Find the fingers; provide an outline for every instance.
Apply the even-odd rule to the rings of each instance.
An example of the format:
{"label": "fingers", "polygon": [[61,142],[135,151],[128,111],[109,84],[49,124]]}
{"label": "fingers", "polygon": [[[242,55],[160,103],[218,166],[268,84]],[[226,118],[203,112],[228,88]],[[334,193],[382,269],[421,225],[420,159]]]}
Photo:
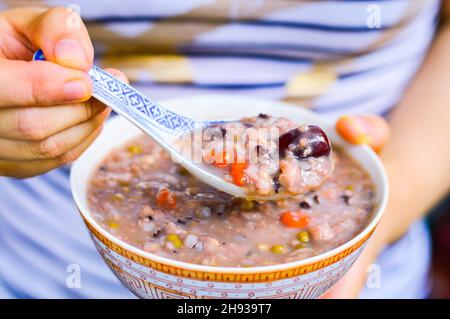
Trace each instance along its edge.
{"label": "fingers", "polygon": [[24,31],[33,45],[37,48],[41,48],[47,60],[70,68],[74,68],[86,71],[92,66],[94,55],[93,47],[86,28],[78,14],[72,10],[68,8],[61,7],[48,10],[44,13],[39,15],[24,27]]}
{"label": "fingers", "polygon": [[91,82],[86,72],[92,64],[94,55],[93,48],[87,31],[79,16],[69,8],[55,8],[44,11],[38,8],[26,8],[8,11],[3,16],[17,34],[20,34],[23,45],[31,50],[42,49],[48,61],[41,61],[27,62],[15,60],[0,60],[0,82],[2,86],[0,93],[0,107],[19,106],[51,105],[84,101],[90,97],[92,91]]}
{"label": "fingers", "polygon": [[[84,103],[67,104],[51,106],[31,107],[13,107],[0,109],[0,137],[9,139],[39,141],[86,121],[105,110],[106,106],[95,99],[91,99]],[[114,69],[106,69],[106,71],[128,84],[128,79],[121,71]]]}
{"label": "fingers", "polygon": [[[0,176],[7,176],[23,178],[41,174],[78,158],[95,139],[100,132],[103,123],[111,110],[95,99],[91,99],[85,103],[66,104],[53,106],[29,107],[12,107],[7,104],[0,111]],[[107,69],[107,71],[128,84],[128,79],[121,71],[114,69]],[[9,101],[15,101],[12,97]]]}
{"label": "fingers", "polygon": [[44,107],[16,108],[8,108],[0,109],[0,137],[9,139],[24,140],[39,141],[56,134],[64,130],[88,120],[105,110],[105,106],[95,100],[91,99],[84,103],[80,103],[63,105]]}
{"label": "fingers", "polygon": [[[92,93],[92,84],[88,74],[78,70],[69,69],[47,61],[35,61],[29,62],[13,60],[0,60],[0,82],[3,86],[0,90],[0,108],[22,106],[45,106],[80,102],[88,100]],[[121,71],[114,69],[108,69],[106,70],[123,81],[128,82],[127,78]]]}
{"label": "fingers", "polygon": [[336,130],[344,139],[353,144],[367,144],[377,152],[380,152],[388,141],[390,136],[390,129],[387,122],[382,117],[375,115],[369,115],[359,116],[348,115],[340,117],[336,123]]}
{"label": "fingers", "polygon": [[21,141],[6,139],[0,139],[0,158],[7,160],[13,160],[24,161],[44,159],[53,159],[59,157],[83,142],[84,139],[101,126],[106,117],[110,114],[110,110],[106,108],[103,112],[90,120],[72,127],[57,134],[40,141]]}
{"label": "fingers", "polygon": [[44,61],[35,61],[29,62],[13,60],[0,60],[0,82],[3,86],[0,90],[0,107],[49,105],[62,104],[85,101],[92,95],[92,84],[88,75],[84,72],[77,70],[66,68],[50,62]]}
{"label": "fingers", "polygon": [[78,145],[69,151],[54,159],[29,161],[16,161],[0,160],[0,176],[7,176],[21,178],[32,177],[47,172],[60,166],[72,162],[78,158],[93,142],[100,133],[103,126],[97,128]]}

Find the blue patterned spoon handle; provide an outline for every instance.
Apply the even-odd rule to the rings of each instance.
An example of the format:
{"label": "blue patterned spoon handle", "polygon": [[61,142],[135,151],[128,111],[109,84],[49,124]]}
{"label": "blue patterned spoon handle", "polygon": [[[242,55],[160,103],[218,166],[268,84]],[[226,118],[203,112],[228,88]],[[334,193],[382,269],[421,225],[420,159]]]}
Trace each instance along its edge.
{"label": "blue patterned spoon handle", "polygon": [[[155,128],[174,135],[179,135],[190,131],[205,124],[183,116],[182,116],[162,107],[137,90],[114,77],[100,68],[93,65],[89,71],[89,75],[93,83],[93,97],[112,108],[116,112],[151,135],[156,134]],[[33,60],[45,60],[42,50],[38,49],[33,56]]]}

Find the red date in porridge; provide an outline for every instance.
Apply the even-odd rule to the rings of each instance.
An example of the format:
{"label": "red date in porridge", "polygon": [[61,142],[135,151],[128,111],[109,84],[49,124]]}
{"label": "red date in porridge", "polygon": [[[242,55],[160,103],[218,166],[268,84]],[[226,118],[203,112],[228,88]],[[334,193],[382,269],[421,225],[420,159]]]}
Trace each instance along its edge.
{"label": "red date in porridge", "polygon": [[299,125],[285,118],[259,114],[258,116],[244,118],[238,121],[215,125],[206,129],[208,133],[201,139],[202,145],[195,148],[201,148],[203,159],[216,173],[227,181],[246,188],[247,194],[252,195],[269,196],[277,193],[300,194],[317,189],[329,177],[333,169],[331,146],[327,137],[320,127],[312,125]]}
{"label": "red date in porridge", "polygon": [[[360,232],[367,222],[375,204],[374,187],[367,173],[345,153],[337,149],[333,153],[334,170],[320,188],[279,201],[251,201],[233,197],[216,190],[191,176],[184,168],[172,162],[170,156],[146,136],[141,136],[108,155],[92,177],[88,191],[88,202],[93,216],[105,229],[116,237],[147,252],[186,262],[207,265],[235,267],[244,267],[276,264],[304,259],[332,249],[351,239]],[[287,121],[282,134],[297,128],[286,120],[274,120],[281,126],[280,121]],[[251,179],[250,165],[244,171]],[[297,153],[296,148],[288,148],[287,152]],[[297,154],[300,158],[304,150],[300,149]],[[284,183],[280,173],[280,185]]]}

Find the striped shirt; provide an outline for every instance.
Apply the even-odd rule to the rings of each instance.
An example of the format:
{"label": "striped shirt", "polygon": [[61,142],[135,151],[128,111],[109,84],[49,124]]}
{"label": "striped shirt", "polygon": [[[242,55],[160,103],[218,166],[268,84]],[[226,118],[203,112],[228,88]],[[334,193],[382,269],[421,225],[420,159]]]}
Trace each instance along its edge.
{"label": "striped shirt", "polygon": [[[437,21],[439,0],[358,0],[322,1],[280,0],[180,0],[124,1],[56,0],[14,1],[0,0],[0,8],[25,5],[69,6],[80,11],[95,46],[97,64],[123,69],[136,87],[155,99],[202,94],[237,94],[283,100],[307,107],[331,117],[346,113],[375,113],[385,115],[398,101],[422,62],[431,42]],[[132,297],[105,266],[93,246],[72,201],[68,182],[69,168],[64,167],[43,175],[23,180],[0,177],[0,297],[83,298]],[[380,289],[365,289],[361,297],[423,297],[429,256],[428,235],[423,223],[419,222],[400,240],[387,249],[377,262],[382,268],[383,283]],[[72,289],[67,287],[68,265],[77,264],[81,270],[81,288]]]}

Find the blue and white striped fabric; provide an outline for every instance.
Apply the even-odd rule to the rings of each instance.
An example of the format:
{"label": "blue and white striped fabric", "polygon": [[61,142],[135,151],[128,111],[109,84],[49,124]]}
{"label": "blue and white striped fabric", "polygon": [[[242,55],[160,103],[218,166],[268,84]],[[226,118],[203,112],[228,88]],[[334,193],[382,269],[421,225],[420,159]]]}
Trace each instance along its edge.
{"label": "blue and white striped fabric", "polygon": [[[67,1],[19,1],[13,5],[46,4],[50,6],[78,4],[95,45],[97,62],[123,68],[129,74],[135,86],[155,99],[200,94],[242,94],[277,99],[290,99],[289,82],[298,75],[306,74],[318,65],[332,65],[337,77],[320,95],[307,99],[309,107],[330,116],[346,113],[371,113],[386,114],[397,102],[421,63],[433,37],[439,0],[329,1],[258,0],[249,1],[227,0],[177,0],[127,1]],[[62,168],[40,176],[24,180],[0,178],[0,297],[83,298],[133,297],[120,284],[99,257],[72,202],[68,180],[69,168]],[[412,226],[408,234],[385,251],[377,262],[383,271],[381,288],[364,290],[361,297],[420,298],[426,296],[426,275],[429,257],[429,240],[424,224],[420,222]],[[66,281],[69,274],[66,270],[70,264],[79,265],[81,270],[81,288],[68,288]],[[367,28],[368,8],[374,5],[381,11],[381,28]],[[173,72],[168,75],[152,65],[155,57]],[[0,1],[0,8],[11,5]],[[177,63],[170,69],[170,61]]]}

